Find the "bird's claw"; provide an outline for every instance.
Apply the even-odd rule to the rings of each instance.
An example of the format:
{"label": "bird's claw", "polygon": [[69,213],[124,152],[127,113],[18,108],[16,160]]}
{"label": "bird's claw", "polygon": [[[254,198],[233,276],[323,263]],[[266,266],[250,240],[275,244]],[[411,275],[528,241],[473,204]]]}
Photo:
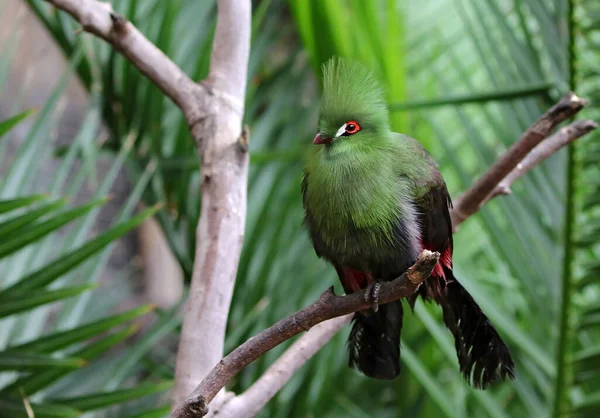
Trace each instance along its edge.
{"label": "bird's claw", "polygon": [[381,285],[378,283],[372,283],[367,289],[364,296],[365,302],[372,304],[371,308],[372,312],[377,312],[379,309],[379,293]]}

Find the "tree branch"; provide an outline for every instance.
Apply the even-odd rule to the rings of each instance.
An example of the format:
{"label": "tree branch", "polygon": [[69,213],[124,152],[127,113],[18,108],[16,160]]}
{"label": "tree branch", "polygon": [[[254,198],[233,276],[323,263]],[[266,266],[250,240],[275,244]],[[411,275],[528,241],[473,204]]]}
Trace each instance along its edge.
{"label": "tree branch", "polygon": [[490,194],[498,185],[526,156],[532,150],[546,138],[555,127],[565,120],[573,116],[585,106],[586,102],[573,93],[569,93],[543,115],[530,127],[525,132],[522,137],[509,148],[488,170],[470,189],[454,201],[454,207],[451,213],[454,231],[465,220],[479,210]]}
{"label": "tree branch", "polygon": [[200,112],[197,96],[203,94],[203,88],[193,81],[159,49],[151,42],[132,24],[123,17],[115,13],[110,3],[106,3],[95,0],[45,0],[55,7],[65,11],[81,24],[84,30],[103,39],[124,55],[143,74],[158,86],[183,112],[187,118],[192,117]]}
{"label": "tree branch", "polygon": [[315,355],[320,349],[336,335],[339,330],[351,321],[353,314],[348,314],[343,316],[328,320],[318,324],[312,328],[292,345],[265,371],[263,375],[246,390],[227,402],[216,412],[220,418],[247,417],[252,417],[258,414],[262,409],[282,388],[302,365]]}
{"label": "tree branch", "polygon": [[175,389],[173,395],[173,407],[178,406],[223,356],[225,333],[244,235],[247,199],[248,151],[249,130],[241,131],[244,106],[247,72],[250,44],[251,0],[217,0],[217,24],[213,45],[209,76],[202,84],[209,90],[212,106],[196,121],[190,121],[190,128],[195,139],[200,159],[202,186],[202,201],[200,218],[196,232],[196,248],[192,280],[183,322],[176,362]]}
{"label": "tree branch", "polygon": [[525,158],[507,175],[502,180],[487,197],[481,204],[484,204],[491,199],[499,195],[506,195],[511,193],[511,185],[517,180],[533,168],[548,158],[563,147],[585,135],[598,127],[596,122],[589,120],[578,120],[569,125],[562,128],[547,138],[540,144],[527,154]]}
{"label": "tree branch", "polygon": [[184,113],[190,130],[195,139],[201,167],[202,185],[202,200],[201,215],[196,234],[197,244],[189,296],[185,312],[176,364],[175,389],[173,393],[174,405],[179,404],[222,356],[226,325],[243,239],[246,211],[246,195],[248,164],[248,131],[241,132],[250,44],[251,0],[217,0],[217,26],[213,43],[209,76],[199,84],[195,83],[175,64],[128,21],[114,12],[110,4],[94,0],[45,0],[57,8],[66,11],[82,25],[83,29],[107,41],[162,90]]}
{"label": "tree branch", "polygon": [[253,385],[244,392],[234,397],[223,405],[217,410],[219,418],[241,418],[254,417],[277,393],[291,378],[293,374],[318,352],[324,346],[346,325],[351,321],[353,314],[347,315],[322,322],[311,329],[287,349],[265,372]]}
{"label": "tree branch", "polygon": [[[292,337],[326,320],[369,308],[373,306],[368,297],[368,290],[363,290],[344,296],[336,296],[331,287],[313,304],[281,320],[272,326],[245,342],[220,361],[216,365],[202,381],[182,406],[172,413],[171,418],[195,418],[206,414],[208,404],[227,382],[247,365],[258,358],[271,349]],[[424,250],[419,256],[414,265],[398,278],[390,282],[381,283],[379,294],[379,304],[388,303],[395,300],[412,295],[423,281],[429,277],[439,258],[439,253]]]}

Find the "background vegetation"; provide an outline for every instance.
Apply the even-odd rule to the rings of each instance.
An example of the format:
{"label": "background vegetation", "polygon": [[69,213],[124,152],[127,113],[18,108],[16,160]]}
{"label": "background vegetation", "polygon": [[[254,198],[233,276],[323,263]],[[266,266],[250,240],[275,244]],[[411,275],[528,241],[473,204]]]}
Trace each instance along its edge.
{"label": "background vegetation", "polygon": [[[453,197],[465,190],[524,129],[570,88],[595,101],[582,117],[599,119],[600,7],[594,0],[432,0],[425,2],[393,0],[264,0],[255,2],[246,117],[252,133],[248,223],[225,349],[229,350],[290,312],[313,301],[326,288],[337,281],[333,269],[317,259],[301,223],[303,217],[299,189],[303,156],[315,132],[319,97],[320,64],[332,55],[350,56],[367,63],[386,85],[394,128],[420,139],[439,162]],[[179,320],[176,309],[157,312],[150,328],[107,354],[101,355],[133,333],[133,328],[118,328],[102,338],[88,339],[149,311],[147,306],[114,317],[114,307],[136,291],[127,285],[128,267],[109,289],[83,290],[97,281],[111,247],[104,247],[154,210],[176,258],[189,278],[194,250],[194,230],[199,212],[199,176],[195,151],[182,115],[162,94],[108,46],[88,35],[76,36],[73,21],[37,0],[26,0],[71,63],[47,104],[36,113],[27,137],[8,164],[3,156],[0,207],[14,210],[1,213],[0,226],[25,239],[1,239],[0,350],[0,380],[0,416],[27,396],[34,403],[55,405],[36,416],[74,416],[78,411],[101,410],[90,416],[164,417],[167,398],[162,394],[172,378]],[[484,392],[470,389],[459,375],[453,343],[435,307],[419,304],[404,326],[401,378],[393,382],[370,381],[346,367],[345,330],[312,359],[261,413],[265,417],[458,417],[597,416],[600,410],[600,274],[599,150],[596,134],[567,152],[559,153],[517,183],[511,196],[495,199],[455,234],[455,267],[458,275],[508,342],[517,363],[517,379]],[[178,0],[113,0],[113,6],[131,21],[194,79],[206,75],[215,15],[214,1]],[[111,161],[110,175],[125,166],[134,186],[117,223],[93,240],[89,237],[100,200],[78,209],[68,209],[59,196],[72,196],[84,185],[102,198],[116,177],[96,175],[95,167],[102,158]],[[78,76],[90,95],[85,119],[70,147],[58,148],[49,140],[67,78]],[[60,159],[61,168],[46,196],[13,201],[40,191],[36,178],[46,159]],[[248,387],[284,349],[282,345],[246,369],[233,384],[235,390]],[[13,39],[0,48],[0,91],[15,51]],[[138,201],[155,208],[130,218]],[[72,220],[68,233],[43,236]],[[63,304],[34,308],[69,296]],[[144,400],[101,409],[142,396]],[[106,129],[105,141],[99,140],[98,125]],[[22,113],[16,100],[12,114]]]}

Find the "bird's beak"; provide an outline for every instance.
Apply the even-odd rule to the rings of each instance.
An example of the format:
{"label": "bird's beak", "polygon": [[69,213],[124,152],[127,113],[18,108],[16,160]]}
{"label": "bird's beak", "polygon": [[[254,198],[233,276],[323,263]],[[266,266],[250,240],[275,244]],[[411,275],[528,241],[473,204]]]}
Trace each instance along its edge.
{"label": "bird's beak", "polygon": [[333,138],[327,137],[321,134],[322,133],[317,133],[313,141],[313,144],[319,145],[320,144],[326,144],[331,143]]}

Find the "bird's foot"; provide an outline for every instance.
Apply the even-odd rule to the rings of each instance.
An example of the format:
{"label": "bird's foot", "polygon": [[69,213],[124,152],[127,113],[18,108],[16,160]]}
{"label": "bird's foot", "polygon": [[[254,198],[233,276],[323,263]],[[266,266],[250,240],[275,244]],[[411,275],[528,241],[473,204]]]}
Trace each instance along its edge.
{"label": "bird's foot", "polygon": [[364,298],[365,302],[372,304],[371,308],[372,312],[377,312],[379,309],[379,293],[381,285],[376,282],[369,285],[366,290]]}

